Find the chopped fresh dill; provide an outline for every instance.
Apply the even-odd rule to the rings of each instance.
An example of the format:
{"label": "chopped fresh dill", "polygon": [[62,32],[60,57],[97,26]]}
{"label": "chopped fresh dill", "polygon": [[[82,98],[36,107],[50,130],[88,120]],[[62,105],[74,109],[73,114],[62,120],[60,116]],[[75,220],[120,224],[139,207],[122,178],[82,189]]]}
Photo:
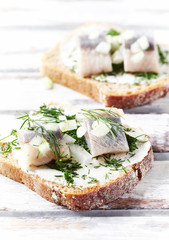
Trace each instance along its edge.
{"label": "chopped fresh dill", "polygon": [[142,73],[138,73],[134,75],[137,77],[140,77],[145,79],[146,77],[147,80],[156,79],[158,76],[158,74],[151,72],[146,72]]}
{"label": "chopped fresh dill", "polygon": [[90,173],[90,168],[88,171],[88,176]]}
{"label": "chopped fresh dill", "polygon": [[72,159],[69,159],[64,161],[58,160],[59,161],[52,160],[51,162],[47,164],[48,167],[52,169],[55,169],[64,173],[64,177],[66,180],[68,184],[68,186],[74,182],[74,177],[78,177],[78,173],[77,172],[78,169],[82,168],[81,164],[77,162],[73,162]]}
{"label": "chopped fresh dill", "polygon": [[134,85],[137,85],[135,86],[142,84],[140,83],[147,80],[156,79],[158,76],[158,74],[150,72],[146,72],[142,73],[139,73],[135,74],[135,78]]}
{"label": "chopped fresh dill", "polygon": [[63,177],[63,175],[55,175],[55,177]]}
{"label": "chopped fresh dill", "polygon": [[120,32],[114,29],[110,29],[107,33],[107,35],[116,36],[120,35]]}
{"label": "chopped fresh dill", "polygon": [[114,169],[115,171],[122,170],[126,173],[126,170],[124,166],[123,167],[123,163],[125,160],[113,158],[111,158],[111,154],[106,154],[108,155],[103,155],[104,161],[105,161],[105,165],[102,166],[107,167],[114,167]]}
{"label": "chopped fresh dill", "polygon": [[95,169],[97,169],[101,167],[99,164],[98,166],[94,166]]}
{"label": "chopped fresh dill", "polygon": [[40,152],[41,151],[38,151],[37,158],[39,158]]}
{"label": "chopped fresh dill", "polygon": [[132,152],[136,150],[137,148],[138,150],[137,144],[136,144],[138,140],[136,137],[133,137],[127,134],[126,135],[126,136],[129,147],[130,152]]}
{"label": "chopped fresh dill", "polygon": [[16,147],[13,149],[19,150],[22,148],[20,147]]}
{"label": "chopped fresh dill", "polygon": [[133,156],[135,156],[135,153],[129,153],[131,159]]}
{"label": "chopped fresh dill", "polygon": [[169,64],[169,62],[167,58],[169,53],[169,51],[166,50],[162,50],[160,46],[158,44],[157,46],[159,57],[160,63],[163,64]]}
{"label": "chopped fresh dill", "polygon": [[[145,143],[146,141],[147,140],[143,141],[138,139],[140,137],[145,135],[143,134],[139,135],[135,137],[131,136],[127,134],[126,135],[127,140],[129,147],[129,151],[132,152],[136,150],[137,149],[138,149],[137,143]],[[134,153],[135,154],[130,153],[130,157],[132,157],[136,154]]]}
{"label": "chopped fresh dill", "polygon": [[71,72],[76,72],[77,66],[75,65],[73,65],[70,69]]}
{"label": "chopped fresh dill", "polygon": [[[60,118],[58,117],[66,115],[64,114],[64,110],[61,108],[50,107],[52,108],[47,107],[44,103],[40,108],[39,110],[34,112],[35,115],[40,114],[44,117],[39,119],[41,121],[50,121],[50,123],[52,119],[52,122],[55,122],[58,123],[62,121],[58,119]],[[50,119],[47,119],[48,118]]]}
{"label": "chopped fresh dill", "polygon": [[80,145],[82,147],[88,152],[90,153],[90,151],[87,145],[85,138],[85,136],[83,136],[80,138],[77,137],[77,132],[76,134],[77,130],[76,129],[69,131],[65,132],[65,134],[67,134],[76,140],[74,144]]}
{"label": "chopped fresh dill", "polygon": [[85,180],[87,176],[88,175],[82,175],[82,179]]}
{"label": "chopped fresh dill", "polygon": [[107,81],[106,78],[107,74],[103,73],[99,75],[92,75],[92,79],[94,80],[98,80],[102,82],[106,82]]}
{"label": "chopped fresh dill", "polygon": [[114,64],[112,65],[113,69],[113,71],[108,73],[108,75],[111,75],[116,76],[118,74],[124,74],[125,73],[124,70],[124,64],[122,63],[118,63],[120,64]]}
{"label": "chopped fresh dill", "polygon": [[93,177],[88,177],[92,180],[87,183],[89,184],[99,182],[97,179]]}
{"label": "chopped fresh dill", "polygon": [[107,173],[106,172],[105,179],[108,179],[109,177]]}

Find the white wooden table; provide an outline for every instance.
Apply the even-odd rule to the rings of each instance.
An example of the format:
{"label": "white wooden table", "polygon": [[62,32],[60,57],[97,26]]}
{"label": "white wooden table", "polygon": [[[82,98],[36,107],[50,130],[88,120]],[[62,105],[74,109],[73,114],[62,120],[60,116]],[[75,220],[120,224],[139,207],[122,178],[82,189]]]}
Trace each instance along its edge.
{"label": "white wooden table", "polygon": [[[59,39],[69,30],[87,21],[104,21],[133,29],[139,29],[143,31],[153,30],[158,41],[169,44],[169,7],[166,1],[144,1],[125,0],[113,1],[106,0],[78,1],[31,0],[27,1],[19,0],[6,0],[0,2],[0,131],[9,126],[16,115],[16,110],[23,111],[28,111],[51,101],[58,101],[74,105],[94,107],[101,105],[87,97],[61,86],[55,84],[53,90],[44,90],[39,70],[40,62],[43,52],[54,46]],[[49,202],[39,196],[24,186],[0,175],[0,239],[7,239],[38,239],[127,239],[169,239],[169,96],[144,106],[126,110],[126,119],[136,126],[140,126],[150,135],[155,153],[155,162],[153,168],[136,188],[130,193],[102,208],[91,211],[81,212],[73,212]]]}

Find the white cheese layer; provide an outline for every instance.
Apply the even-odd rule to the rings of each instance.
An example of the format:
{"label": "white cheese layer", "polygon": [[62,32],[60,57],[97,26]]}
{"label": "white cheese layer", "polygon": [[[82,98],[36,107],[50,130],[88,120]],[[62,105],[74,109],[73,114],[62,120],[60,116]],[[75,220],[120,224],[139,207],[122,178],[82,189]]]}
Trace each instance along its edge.
{"label": "white cheese layer", "polygon": [[[71,154],[75,160],[81,164],[82,168],[77,170],[78,176],[74,178],[74,185],[79,188],[84,188],[97,185],[97,184],[102,185],[109,181],[114,180],[124,175],[124,171],[122,170],[117,171],[113,170],[113,167],[108,167],[100,166],[100,164],[105,164],[105,160],[101,157],[97,159],[96,158],[92,158],[90,154],[83,149],[84,153],[82,154],[81,150],[77,148],[81,146],[75,147],[78,145],[70,145]],[[150,149],[151,145],[149,141],[146,142],[138,144],[138,149],[131,153],[135,156],[133,156],[129,153],[125,154],[123,153],[112,155],[112,159],[113,158],[124,160],[123,165],[127,170],[132,164],[136,163],[141,162],[148,153]],[[35,167],[28,171],[28,173],[39,176],[42,179],[66,186],[69,185],[68,184],[64,177],[62,172],[57,170],[51,169],[46,166],[39,167]],[[18,160],[20,150],[17,150],[17,154],[14,154],[14,158]],[[98,180],[98,182],[90,183],[93,178]],[[81,177],[85,175],[87,177]],[[26,171],[25,169],[22,170]]]}

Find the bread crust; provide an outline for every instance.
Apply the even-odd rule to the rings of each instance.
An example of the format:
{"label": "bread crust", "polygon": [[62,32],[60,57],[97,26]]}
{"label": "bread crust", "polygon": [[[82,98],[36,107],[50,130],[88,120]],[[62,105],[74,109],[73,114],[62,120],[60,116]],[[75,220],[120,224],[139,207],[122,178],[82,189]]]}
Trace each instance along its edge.
{"label": "bread crust", "polygon": [[[105,83],[96,81],[89,78],[83,78],[72,72],[67,68],[65,67],[60,58],[60,45],[64,42],[68,40],[74,33],[80,29],[80,27],[67,35],[61,42],[56,45],[56,47],[45,53],[42,59],[41,70],[41,74],[44,76],[49,76],[52,80],[54,82],[58,83],[81,93],[103,104],[108,107],[114,106],[120,108],[129,108],[145,104],[155,100],[166,95],[169,91],[169,77],[163,79],[159,81],[153,82],[147,85],[140,86],[136,86],[132,85],[129,89],[127,84],[123,84]],[[122,29],[106,24],[101,24],[107,27],[112,27],[120,31]],[[85,26],[92,24],[94,23],[90,23]]]}
{"label": "bread crust", "polygon": [[152,147],[150,147],[148,153],[141,162],[132,165],[129,171],[121,177],[109,183],[107,183],[103,186],[99,186],[99,185],[85,189],[84,191],[70,187],[59,186],[58,184],[51,182],[45,180],[36,175],[30,174],[24,171],[18,166],[17,161],[10,156],[7,159],[0,155],[0,173],[9,178],[20,183],[24,184],[29,188],[37,193],[42,197],[50,201],[61,205],[66,206],[71,210],[77,211],[88,210],[96,208],[115,200],[123,195],[123,194],[131,191],[152,167],[153,159],[154,161]]}

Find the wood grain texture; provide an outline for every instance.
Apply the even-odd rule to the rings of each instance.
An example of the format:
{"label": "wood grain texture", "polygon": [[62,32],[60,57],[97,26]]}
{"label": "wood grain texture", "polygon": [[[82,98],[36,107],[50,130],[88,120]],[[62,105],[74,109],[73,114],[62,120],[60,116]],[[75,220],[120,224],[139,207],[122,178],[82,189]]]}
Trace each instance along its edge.
{"label": "wood grain texture", "polygon": [[[96,1],[52,1],[46,1],[35,0],[37,1],[30,0],[29,2],[25,1],[17,0],[14,2],[10,0],[1,2],[0,26],[25,26],[39,26],[60,24],[64,25],[66,23],[72,22],[76,25],[87,21],[105,21],[105,15],[107,22],[113,22],[118,24],[123,23],[123,25],[130,24],[137,26],[142,25],[147,26],[151,25],[152,26],[168,27],[168,16],[169,8],[166,0],[162,0],[162,2],[156,1],[152,5],[151,1],[145,1],[137,2],[132,0],[124,1],[121,0],[117,1],[99,1],[96,5]],[[11,16],[9,19],[9,15]]]}
{"label": "wood grain texture", "polygon": [[[32,0],[28,1],[18,0],[0,1],[0,34],[1,38],[0,51],[0,102],[1,100],[0,111],[4,116],[0,115],[0,120],[7,125],[5,114],[10,113],[12,121],[15,110],[29,110],[37,107],[43,102],[59,99],[65,103],[83,105],[89,107],[102,106],[88,98],[56,84],[53,90],[49,91],[44,90],[40,80],[38,70],[42,53],[53,46],[66,32],[87,21],[104,21],[126,27],[148,31],[153,29],[160,42],[169,42],[168,31],[169,24],[168,20],[169,8],[168,2],[164,0],[160,1],[125,1],[121,0],[117,1],[102,0],[96,1],[74,1]],[[156,162],[153,169],[131,194],[125,196],[111,205],[107,206],[108,209],[96,210],[83,214],[69,215],[70,211],[46,201],[22,185],[0,176],[1,195],[0,200],[0,230],[2,238],[21,239],[52,239],[56,238],[67,239],[88,239],[127,239],[168,239],[169,233],[168,189],[168,164],[169,156],[167,152],[155,154]],[[136,118],[138,123],[153,136],[157,129],[156,146],[162,143],[169,144],[160,137],[162,136],[168,139],[168,117],[162,116],[164,123],[160,124],[160,114],[157,123],[153,118],[157,115],[148,116],[149,113],[169,113],[169,95],[150,104],[128,110],[125,112],[140,115],[127,115],[128,120]],[[67,96],[67,99],[63,99],[63,93]],[[165,127],[167,131],[167,138],[165,134]],[[152,116],[152,125],[150,123]]]}
{"label": "wood grain texture", "polygon": [[[87,97],[79,93],[67,88],[57,84],[54,84],[54,88],[52,90],[48,90],[44,89],[44,84],[43,86],[42,79],[39,73],[31,72],[24,72],[20,73],[12,72],[8,72],[7,74],[3,73],[0,73],[0,84],[1,88],[0,101],[4,103],[0,105],[0,110],[29,110],[34,109],[39,106],[45,102],[55,101],[60,102],[66,103],[72,105],[76,105],[80,107],[87,107],[91,108],[97,107],[101,107],[102,105]],[[169,94],[165,97],[157,100],[149,104],[135,108],[126,110],[124,111],[127,113],[145,114],[154,113],[160,114],[163,113],[169,113]]]}
{"label": "wood grain texture", "polygon": [[104,216],[95,218],[91,217],[80,218],[76,216],[77,217],[71,218],[69,217],[57,218],[57,216],[54,218],[43,218],[45,219],[37,218],[31,218],[27,219],[23,218],[0,218],[1,234],[5,236],[8,240],[10,238],[19,240],[22,239],[30,239],[43,239],[41,240],[49,239],[49,240],[57,238],[66,239],[79,239],[77,240],[86,239],[92,240],[101,239],[114,239],[118,240],[122,239],[129,240],[137,240],[145,239],[143,240],[154,239],[160,240],[162,239],[166,240],[169,233],[169,217],[127,217],[108,217]]}

